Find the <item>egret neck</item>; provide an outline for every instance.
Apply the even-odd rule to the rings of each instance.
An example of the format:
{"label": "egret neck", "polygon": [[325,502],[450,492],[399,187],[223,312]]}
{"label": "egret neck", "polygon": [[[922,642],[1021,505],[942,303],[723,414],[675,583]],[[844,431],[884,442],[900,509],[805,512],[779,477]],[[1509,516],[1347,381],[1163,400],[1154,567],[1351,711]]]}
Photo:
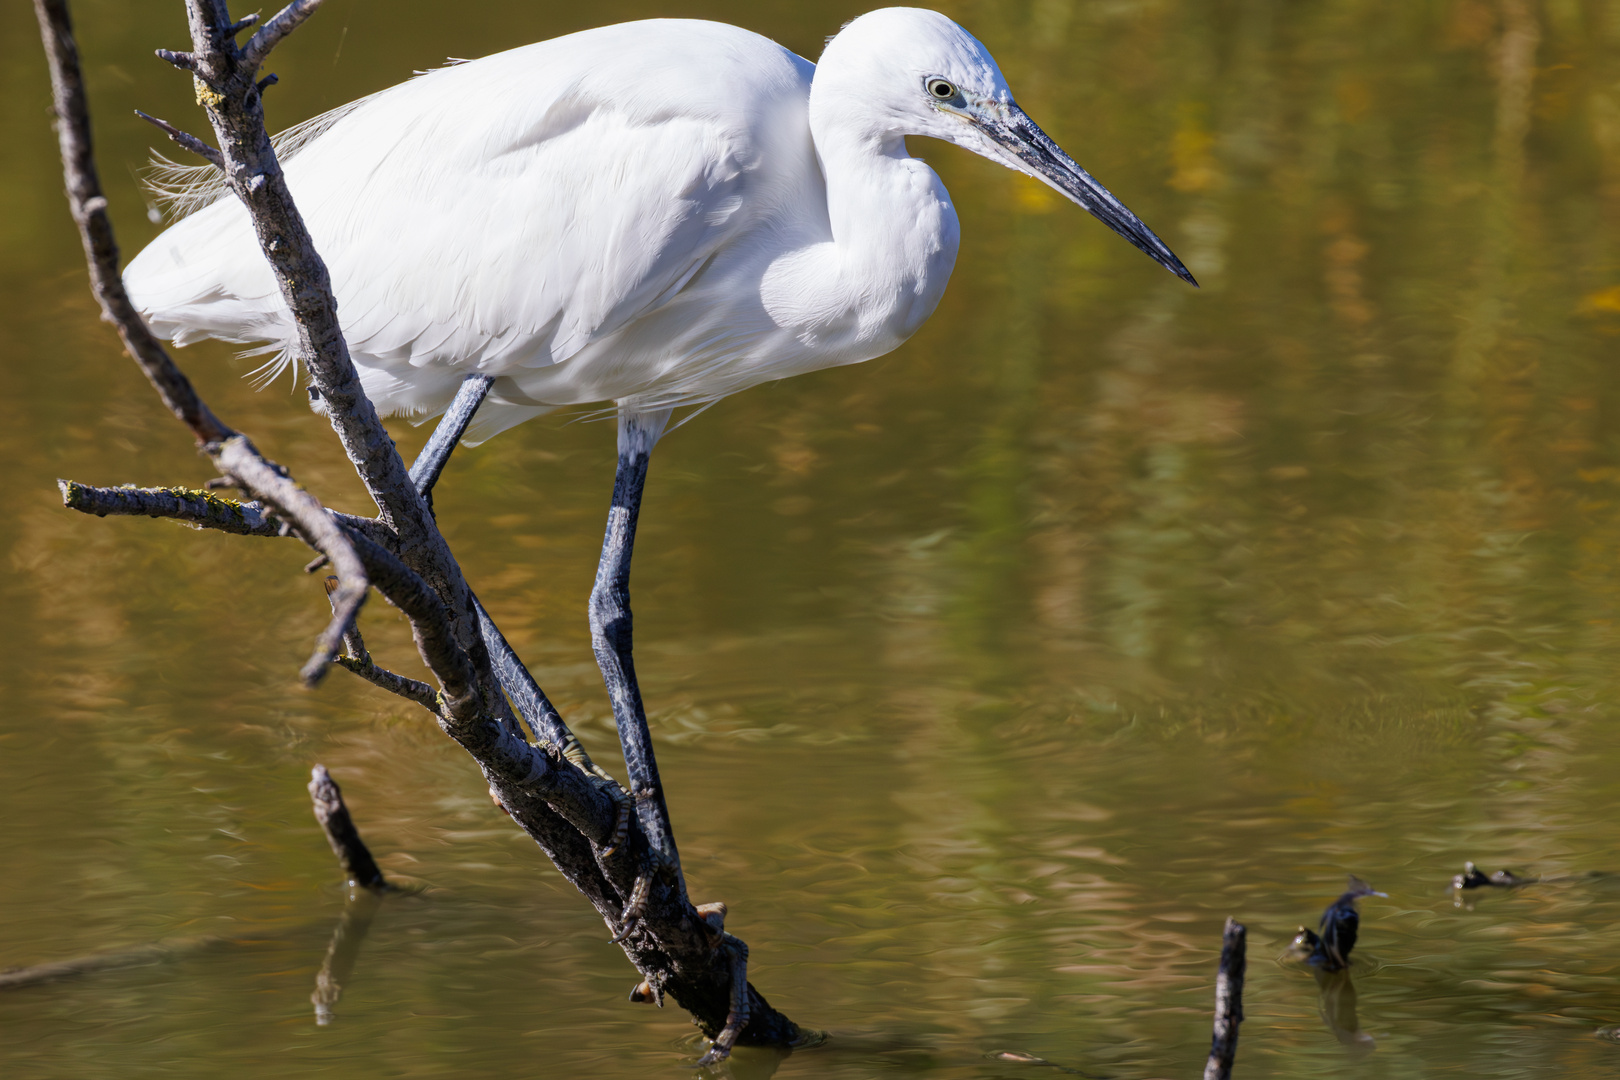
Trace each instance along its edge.
{"label": "egret neck", "polygon": [[885,353],[912,335],[937,307],[953,268],[960,238],[957,216],[944,185],[929,166],[907,153],[905,129],[863,102],[851,100],[833,78],[834,89],[825,90],[825,66],[813,81],[809,102],[810,128],[825,186],[829,242],[818,243],[778,259],[767,273],[764,288],[766,307],[780,325],[793,327],[820,347],[851,352],[845,363]]}

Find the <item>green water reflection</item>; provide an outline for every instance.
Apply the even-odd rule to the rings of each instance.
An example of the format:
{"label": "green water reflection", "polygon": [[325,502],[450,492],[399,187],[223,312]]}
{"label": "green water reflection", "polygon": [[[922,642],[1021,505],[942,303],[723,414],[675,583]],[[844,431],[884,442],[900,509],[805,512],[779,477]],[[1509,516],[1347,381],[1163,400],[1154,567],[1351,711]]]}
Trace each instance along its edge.
{"label": "green water reflection", "polygon": [[[1620,1023],[1620,887],[1554,884],[1454,909],[1444,884],[1465,858],[1551,874],[1619,869],[1620,382],[1611,375],[1620,320],[1620,4],[1612,0],[985,0],[945,6],[993,49],[1029,112],[1171,242],[1206,286],[1194,293],[1044,189],[948,147],[926,146],[963,216],[963,256],[940,314],[895,356],[743,393],[666,440],[655,463],[636,564],[639,660],[694,898],[727,900],[772,1002],[834,1038],[804,1055],[739,1054],[735,1076],[1046,1076],[987,1054],[1014,1049],[1106,1077],[1195,1076],[1208,1045],[1212,973],[1227,913],[1251,925],[1250,976],[1242,1076],[1612,1076],[1620,1049],[1591,1033]],[[95,317],[56,173],[43,66],[27,8],[0,8],[0,284],[0,459],[8,477],[0,619],[0,967],[197,934],[239,944],[0,996],[0,1071],[7,1075],[671,1075],[694,1056],[683,1017],[625,1003],[634,975],[587,907],[490,803],[469,761],[415,712],[349,680],[306,694],[293,682],[324,605],[291,545],[194,534],[162,522],[83,519],[60,509],[52,480],[200,482],[207,472]],[[612,729],[583,618],[612,469],[610,426],[550,418],[457,457],[437,501],[473,583],[599,759],[611,759]],[[277,59],[273,116],[287,124],[438,63],[621,18],[689,13],[745,23],[808,55],[860,6],[770,3],[443,4],[333,0]],[[149,56],[183,39],[176,5],[103,1],[78,5],[105,172],[128,250],[156,234],[133,178],[153,140],[129,110],[191,118],[190,87]],[[333,768],[388,871],[428,887],[379,911],[331,1023],[318,1028],[309,996],[343,903],[302,786],[315,760]],[[285,387],[254,394],[227,349],[198,346],[181,356],[218,410],[337,506],[362,508],[328,431]],[[1347,998],[1271,961],[1350,870],[1391,894],[1366,904],[1351,1006],[1375,1050],[1330,1029]],[[372,649],[408,667],[404,630],[378,605],[367,614]]]}

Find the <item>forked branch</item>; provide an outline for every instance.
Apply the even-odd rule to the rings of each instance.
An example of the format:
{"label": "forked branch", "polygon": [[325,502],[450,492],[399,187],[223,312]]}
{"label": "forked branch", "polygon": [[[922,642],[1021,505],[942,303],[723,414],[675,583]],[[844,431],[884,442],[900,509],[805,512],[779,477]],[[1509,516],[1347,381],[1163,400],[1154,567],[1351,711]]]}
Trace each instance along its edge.
{"label": "forked branch", "polygon": [[[239,47],[234,40],[252,21],[232,22],[223,0],[187,0],[193,51],[159,53],[193,76],[215,134],[227,184],[245,206],[299,333],[298,353],[317,397],[380,513],[376,520],[334,514],[211,413],[138,315],[121,285],[117,252],[91,155],[89,119],[65,0],[35,0],[51,66],[71,206],[81,231],[97,300],[171,411],[187,425],[217,468],[258,502],[237,503],[186,489],[110,489],[63,483],[64,502],[87,513],[162,516],[245,535],[295,535],[328,557],[340,581],[333,595],[333,617],[303,673],[312,682],[337,657],[370,583],[404,612],[440,691],[375,667],[356,635],[343,666],[434,711],[440,727],[475,758],[496,798],[613,927],[634,907],[640,914],[621,942],[656,996],[669,992],[717,1042],[710,1060],[724,1056],[734,1043],[791,1044],[799,1032],[746,982],[746,946],[708,923],[687,900],[681,879],[648,885],[653,855],[645,833],[613,783],[594,767],[470,590],[424,498],[477,402],[456,417],[416,484],[360,384],[338,322],[329,276],[292,199],[264,127],[259,68],[267,54],[318,7],[318,0],[295,0]],[[518,736],[502,686],[544,742],[536,747]]]}

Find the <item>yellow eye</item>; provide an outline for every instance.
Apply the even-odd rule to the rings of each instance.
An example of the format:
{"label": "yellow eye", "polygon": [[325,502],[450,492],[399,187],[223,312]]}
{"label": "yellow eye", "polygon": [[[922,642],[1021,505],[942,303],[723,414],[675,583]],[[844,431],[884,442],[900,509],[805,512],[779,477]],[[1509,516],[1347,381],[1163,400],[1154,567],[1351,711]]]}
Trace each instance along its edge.
{"label": "yellow eye", "polygon": [[926,81],[926,89],[931,96],[940,101],[948,101],[958,96],[958,90],[952,83],[940,78],[932,78]]}

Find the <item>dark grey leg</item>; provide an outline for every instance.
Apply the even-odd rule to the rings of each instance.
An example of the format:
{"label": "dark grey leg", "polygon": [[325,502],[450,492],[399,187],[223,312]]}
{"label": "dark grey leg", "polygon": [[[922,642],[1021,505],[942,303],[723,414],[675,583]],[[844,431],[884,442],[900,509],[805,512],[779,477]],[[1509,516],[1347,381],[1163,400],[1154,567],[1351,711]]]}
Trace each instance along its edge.
{"label": "dark grey leg", "polygon": [[489,391],[494,381],[493,375],[471,374],[465,377],[460,389],[433,432],[427,444],[410,467],[409,476],[413,483],[432,508],[432,491],[451,455]]}
{"label": "dark grey leg", "polygon": [[[611,783],[611,778],[593,764],[540,687],[474,595],[482,637],[491,654],[496,677],[536,739],[553,744],[580,767]],[[427,443],[411,467],[409,475],[431,506],[431,490],[492,386],[495,377],[483,374],[468,375]],[[612,790],[620,791],[615,782]]]}
{"label": "dark grey leg", "polygon": [[[664,825],[656,831],[647,828],[648,813],[639,814],[660,867],[677,865],[643,711],[630,662],[628,594],[628,565],[635,524],[634,510],[628,517],[628,536],[622,540],[623,566],[618,578],[623,614],[623,663],[610,648],[615,673],[628,673],[628,685],[639,727],[624,720],[620,705],[625,696],[614,689],[625,682],[610,676],[598,632],[596,651],[608,683],[631,777],[632,791],[656,791],[656,820]],[[481,632],[502,688],[535,737],[553,745],[580,768],[599,777],[620,800],[627,799],[618,784],[591,761],[561,717],[474,596]],[[493,384],[492,376],[475,374],[466,377],[458,393],[410,470],[410,477],[431,504],[431,490]],[[614,522],[622,519],[620,489],[625,477],[625,445],[639,446],[639,470],[634,481],[634,505],[638,506],[646,472],[647,453],[662,431],[668,412],[631,421],[631,441],[626,444],[626,421],[621,419],[620,484],[616,486],[603,565],[607,566],[607,549],[614,544]],[[625,908],[625,928],[633,924],[651,881],[643,874]],[[604,854],[611,854],[623,840],[624,814],[629,808],[621,802],[621,829]],[[597,630],[598,593],[592,594],[592,632]],[[646,774],[638,773],[636,763],[646,762]],[[640,774],[650,778],[649,783],[637,783]],[[602,590],[602,575],[599,570],[597,592]],[[639,738],[624,732],[638,729]]]}
{"label": "dark grey leg", "polygon": [[[632,658],[632,619],[629,598],[629,575],[638,515],[651,451],[668,421],[668,410],[651,413],[620,412],[619,425],[619,454],[615,484],[598,572],[590,601],[590,620],[595,654],[608,690],[622,746],[638,819],[660,865],[655,868],[666,872],[678,869],[678,858]],[[634,902],[624,916],[627,926],[635,920]],[[637,899],[644,899],[645,882],[638,882]]]}

